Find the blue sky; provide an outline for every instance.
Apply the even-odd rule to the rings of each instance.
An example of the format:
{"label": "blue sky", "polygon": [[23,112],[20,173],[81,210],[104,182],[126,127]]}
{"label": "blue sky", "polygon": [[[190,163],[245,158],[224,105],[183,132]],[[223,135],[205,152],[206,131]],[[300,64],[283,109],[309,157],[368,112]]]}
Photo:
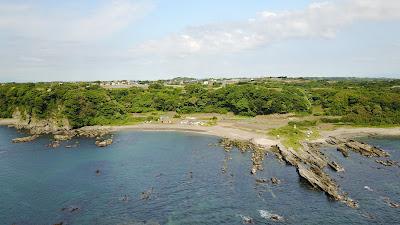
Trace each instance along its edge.
{"label": "blue sky", "polygon": [[104,1],[87,0],[55,1],[21,0],[7,1],[0,0],[0,82],[19,81],[87,80],[140,79],[162,79],[180,76],[202,77],[275,76],[283,75],[292,76],[327,76],[400,77],[400,1],[396,0],[254,0],[243,1],[235,0],[196,0],[114,0]]}

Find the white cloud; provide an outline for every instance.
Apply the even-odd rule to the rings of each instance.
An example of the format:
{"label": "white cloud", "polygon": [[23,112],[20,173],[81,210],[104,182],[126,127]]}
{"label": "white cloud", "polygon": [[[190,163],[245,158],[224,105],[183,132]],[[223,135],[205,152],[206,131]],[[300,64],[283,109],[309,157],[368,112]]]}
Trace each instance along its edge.
{"label": "white cloud", "polygon": [[242,22],[219,24],[213,24],[202,26],[188,28],[179,33],[173,34],[164,38],[156,40],[151,40],[134,47],[131,51],[137,54],[159,54],[163,56],[173,56],[182,57],[193,54],[205,54],[234,52],[252,49],[265,45],[271,42],[288,39],[317,37],[330,38],[334,37],[339,29],[356,22],[365,21],[396,20],[400,19],[400,0],[338,0],[326,2],[314,3],[303,10],[295,11],[271,12],[261,12],[254,18]]}
{"label": "white cloud", "polygon": [[103,5],[87,15],[79,17],[67,13],[59,15],[44,13],[36,5],[18,4],[0,4],[0,32],[8,32],[14,35],[30,38],[35,38],[44,40],[65,41],[90,41],[105,38],[126,27],[137,19],[145,14],[152,6],[146,1],[140,2],[134,2],[127,0],[115,0],[107,2],[108,4]]}

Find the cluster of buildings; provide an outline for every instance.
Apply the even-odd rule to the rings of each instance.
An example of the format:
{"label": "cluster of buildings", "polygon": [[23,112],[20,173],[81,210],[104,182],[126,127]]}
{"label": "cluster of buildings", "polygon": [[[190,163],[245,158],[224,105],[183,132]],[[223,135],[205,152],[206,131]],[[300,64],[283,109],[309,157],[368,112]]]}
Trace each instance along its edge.
{"label": "cluster of buildings", "polygon": [[263,78],[215,78],[199,79],[187,77],[176,77],[176,78],[164,80],[147,81],[131,80],[122,80],[104,81],[100,81],[100,86],[107,88],[128,88],[133,86],[147,88],[149,84],[155,83],[159,83],[170,86],[181,86],[191,84],[201,84],[211,86],[223,86],[243,82],[248,82],[259,81],[265,79],[284,79],[287,77]]}

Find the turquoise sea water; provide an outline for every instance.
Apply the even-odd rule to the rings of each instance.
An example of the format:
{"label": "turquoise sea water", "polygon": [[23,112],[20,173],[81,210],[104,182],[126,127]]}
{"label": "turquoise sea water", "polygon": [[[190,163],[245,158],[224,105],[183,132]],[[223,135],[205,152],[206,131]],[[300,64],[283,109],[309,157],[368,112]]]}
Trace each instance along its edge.
{"label": "turquoise sea water", "polygon": [[[11,144],[10,140],[15,137],[24,135],[10,128],[0,126],[0,224],[44,225],[57,223],[90,225],[95,224],[230,224],[243,224],[240,215],[253,217],[255,224],[276,224],[260,216],[259,209],[284,216],[285,220],[282,224],[400,224],[400,209],[390,208],[383,199],[388,196],[393,202],[400,202],[400,167],[385,167],[370,159],[353,154],[347,160],[333,149],[324,149],[326,153],[345,167],[346,173],[329,172],[349,195],[360,202],[360,209],[352,209],[340,203],[331,200],[323,193],[315,189],[299,178],[294,168],[278,162],[270,153],[264,163],[264,171],[258,173],[256,177],[265,178],[277,177],[283,182],[279,185],[256,184],[254,177],[249,174],[251,162],[249,154],[242,154],[236,151],[227,154],[219,147],[212,145],[218,142],[217,137],[186,133],[172,132],[149,132],[125,131],[114,134],[115,143],[107,148],[96,148],[93,139],[76,139],[56,149],[46,148],[50,138],[44,136],[32,143]],[[392,159],[400,161],[400,138],[381,138],[366,138],[364,141],[380,146],[392,154]],[[222,173],[224,159],[229,157],[227,174]],[[145,191],[151,192],[149,200],[142,200],[140,194]],[[79,147],[69,149],[64,146],[75,142],[79,141]],[[70,213],[71,208],[79,209]],[[100,174],[96,174],[96,170],[100,170]]]}

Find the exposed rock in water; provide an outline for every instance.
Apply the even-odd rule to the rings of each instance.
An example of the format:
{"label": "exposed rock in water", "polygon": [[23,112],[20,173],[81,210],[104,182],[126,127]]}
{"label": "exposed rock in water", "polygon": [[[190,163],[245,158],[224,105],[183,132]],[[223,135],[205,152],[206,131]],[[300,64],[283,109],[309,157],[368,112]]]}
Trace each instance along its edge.
{"label": "exposed rock in water", "polygon": [[252,165],[251,174],[256,174],[257,171],[262,171],[263,169],[262,163],[266,155],[266,149],[259,146],[253,146],[252,151],[253,149],[252,156]]}
{"label": "exposed rock in water", "polygon": [[17,143],[30,142],[38,138],[40,136],[38,135],[34,135],[25,137],[17,138],[12,139],[12,141],[13,143]]}
{"label": "exposed rock in water", "polygon": [[83,127],[76,130],[76,135],[79,136],[94,138],[98,137],[102,137],[110,133],[111,131],[111,129],[106,127],[96,126],[92,126],[94,127]]}
{"label": "exposed rock in water", "polygon": [[283,160],[295,167],[296,167],[299,175],[306,180],[313,186],[322,190],[334,199],[343,202],[350,207],[357,208],[358,204],[353,200],[347,197],[346,194],[341,193],[340,189],[333,179],[330,178],[322,169],[328,165],[327,159],[318,149],[312,148],[307,148],[307,145],[303,145],[304,149],[303,148],[296,151],[292,149],[288,149],[282,145],[278,145],[277,149]]}
{"label": "exposed rock in water", "polygon": [[347,151],[345,150],[349,149],[362,155],[368,157],[386,157],[390,156],[389,153],[388,153],[381,149],[375,146],[372,146],[368,144],[354,140],[350,139],[351,140],[337,138],[335,137],[329,137],[326,141],[327,143],[338,146],[338,150],[342,152],[343,155],[347,157],[348,155]]}
{"label": "exposed rock in water", "polygon": [[234,147],[238,148],[240,152],[245,153],[243,152],[251,151],[252,153],[252,167],[250,173],[254,175],[258,171],[259,171],[263,170],[262,163],[265,157],[266,153],[266,149],[263,147],[259,145],[253,143],[252,140],[240,140],[234,139],[234,140],[226,138],[222,138],[219,142],[220,146],[223,147],[228,152]]}
{"label": "exposed rock in water", "polygon": [[298,167],[298,171],[301,177],[305,178],[311,185],[317,188],[321,189],[335,200],[343,202],[350,207],[354,208],[358,208],[358,203],[357,203],[353,200],[349,198],[344,194],[340,193],[340,191],[338,186],[333,179],[330,178],[328,174],[327,174],[317,167],[313,166],[309,167],[311,168],[306,168],[305,166],[301,165]]}
{"label": "exposed rock in water", "polygon": [[385,203],[387,204],[392,208],[400,208],[400,203],[393,202],[393,201],[386,197],[387,198],[384,198]]}
{"label": "exposed rock in water", "polygon": [[280,184],[281,182],[278,178],[274,177],[273,177],[270,179],[272,184]]}
{"label": "exposed rock in water", "polygon": [[112,144],[113,142],[113,140],[111,139],[107,139],[102,141],[98,140],[94,143],[99,147],[106,147]]}
{"label": "exposed rock in water", "polygon": [[383,165],[388,167],[393,166],[399,166],[399,163],[397,161],[389,160],[376,160],[376,162]]}
{"label": "exposed rock in water", "polygon": [[345,170],[343,167],[334,161],[329,162],[328,164],[331,168],[337,172],[344,172]]}
{"label": "exposed rock in water", "polygon": [[252,150],[255,146],[251,141],[245,140],[230,139],[226,138],[221,138],[223,139],[220,139],[219,143],[221,147],[224,147],[225,151],[229,152],[233,147],[235,147],[239,149],[242,153]]}
{"label": "exposed rock in water", "polygon": [[149,200],[154,190],[154,188],[151,188],[150,190],[142,192],[140,198],[142,200]]}
{"label": "exposed rock in water", "polygon": [[70,140],[75,136],[75,132],[64,132],[66,133],[58,134],[54,134],[53,139],[57,141],[65,141]]}
{"label": "exposed rock in water", "polygon": [[347,158],[348,156],[349,158],[349,153],[348,149],[344,146],[339,146],[338,145],[337,150],[342,153],[343,156]]}

